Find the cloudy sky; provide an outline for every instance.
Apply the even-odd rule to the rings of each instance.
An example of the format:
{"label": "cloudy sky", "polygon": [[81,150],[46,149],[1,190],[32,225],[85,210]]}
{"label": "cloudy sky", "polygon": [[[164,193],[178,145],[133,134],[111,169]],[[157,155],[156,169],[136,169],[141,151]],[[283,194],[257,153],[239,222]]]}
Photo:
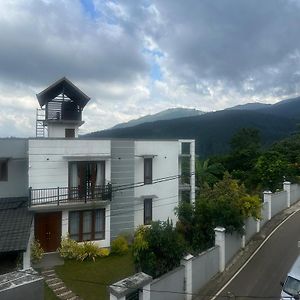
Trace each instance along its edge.
{"label": "cloudy sky", "polygon": [[38,105],[35,95],[62,76],[66,76],[92,98],[84,112],[85,124],[82,128],[81,133],[103,129],[125,121],[173,107],[195,108],[206,111],[217,110],[242,103],[255,102],[273,103],[282,99],[298,95],[300,84],[300,0],[290,0],[130,0],[111,1],[99,0],[2,0],[0,7],[0,136],[33,136],[35,131],[35,109]]}

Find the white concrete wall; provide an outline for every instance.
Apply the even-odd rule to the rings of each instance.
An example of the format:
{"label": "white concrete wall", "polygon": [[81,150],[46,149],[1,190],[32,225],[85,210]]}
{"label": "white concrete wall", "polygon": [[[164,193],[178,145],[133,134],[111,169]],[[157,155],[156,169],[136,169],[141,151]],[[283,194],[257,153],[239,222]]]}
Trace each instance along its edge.
{"label": "white concrete wall", "polygon": [[287,208],[287,193],[286,191],[282,191],[280,192],[272,193],[271,198],[271,213],[272,217],[278,213],[286,208]]}
{"label": "white concrete wall", "polygon": [[[79,140],[57,139],[30,139],[28,142],[29,166],[28,175],[29,173],[29,186],[33,188],[43,188],[66,187],[68,186],[68,165],[69,161],[80,160],[87,160],[84,158],[80,158],[80,156],[98,156],[104,160],[103,156],[108,156],[105,158],[106,164],[106,179],[110,181],[110,158],[111,148],[109,140]],[[75,159],[66,157],[68,156],[79,156]]]}
{"label": "white concrete wall", "polygon": [[[166,177],[179,175],[179,168],[178,164],[179,150],[178,141],[135,141],[135,157],[134,161],[135,165],[135,173],[134,182],[144,182],[144,158],[139,156],[146,155],[155,155],[153,159],[153,180]],[[153,220],[162,220],[164,221],[170,218],[175,226],[176,218],[174,213],[174,209],[178,204],[178,192],[179,180],[177,178],[169,181],[164,181],[159,183],[146,185],[135,188],[134,194],[135,198],[135,215],[134,219],[135,227],[143,224],[144,218],[144,214],[143,197],[155,195],[158,198],[153,198]]]}
{"label": "white concrete wall", "polygon": [[65,136],[65,129],[75,129],[75,136],[77,139],[78,135],[78,125],[70,124],[55,124],[52,123],[48,124],[48,137],[55,138],[64,138]]}

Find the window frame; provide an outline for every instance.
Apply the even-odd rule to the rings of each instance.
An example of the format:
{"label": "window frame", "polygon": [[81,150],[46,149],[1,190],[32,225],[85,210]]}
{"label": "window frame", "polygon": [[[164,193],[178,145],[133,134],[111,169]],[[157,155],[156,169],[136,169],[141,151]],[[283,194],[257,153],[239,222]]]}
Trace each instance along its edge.
{"label": "window frame", "polygon": [[[68,232],[70,236],[70,238],[76,240],[77,242],[94,241],[99,240],[103,240],[105,239],[106,219],[105,213],[105,209],[101,208],[102,209],[87,210],[73,211],[69,211],[68,228]],[[70,230],[71,228],[71,214],[73,213],[79,213],[79,218],[78,233],[75,235],[78,235],[78,239],[71,238],[76,234],[71,234]],[[86,212],[91,212],[91,217],[92,221],[91,222],[91,232],[83,232],[83,219],[84,213],[88,213]],[[102,211],[102,213],[100,213],[100,217],[102,215],[103,220],[101,220],[103,228],[103,231],[96,231],[96,214],[98,211]],[[90,234],[90,238],[86,239],[83,238],[84,234]],[[96,238],[96,234],[100,234],[98,233],[102,234],[102,238]]]}
{"label": "window frame", "polygon": [[[153,158],[144,158],[144,184],[152,184],[153,182]],[[149,174],[147,174],[147,170],[149,170]],[[149,166],[148,167],[145,165],[149,164]]]}
{"label": "window frame", "polygon": [[[6,159],[0,158],[0,182],[7,182],[8,180],[8,159]],[[4,171],[2,175],[2,173],[3,169]]]}
{"label": "window frame", "polygon": [[[151,198],[144,198],[144,225],[150,225],[153,220],[153,199]],[[147,204],[148,204],[147,202],[151,203],[150,204],[151,209],[150,210],[150,217],[148,220],[148,214],[146,212],[146,208],[148,207]]]}

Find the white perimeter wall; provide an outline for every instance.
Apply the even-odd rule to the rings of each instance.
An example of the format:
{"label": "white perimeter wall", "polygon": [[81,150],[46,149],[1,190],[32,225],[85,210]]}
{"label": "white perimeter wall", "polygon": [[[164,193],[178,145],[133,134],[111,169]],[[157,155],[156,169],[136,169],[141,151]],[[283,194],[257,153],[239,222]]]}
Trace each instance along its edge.
{"label": "white perimeter wall", "polygon": [[[135,175],[134,182],[144,182],[144,161],[143,157],[138,157],[142,155],[156,155],[153,159],[153,180],[179,174],[179,168],[178,164],[180,147],[179,146],[179,141],[135,141]],[[135,198],[135,215],[134,220],[135,227],[143,224],[144,218],[144,214],[143,197],[155,195],[158,197],[153,199],[153,220],[159,220],[164,221],[170,218],[175,226],[175,224],[177,219],[174,213],[174,209],[178,204],[178,188],[179,180],[177,179],[154,184],[146,185],[135,188],[134,194]]]}
{"label": "white perimeter wall", "polygon": [[[43,188],[64,187],[68,186],[68,161],[74,161],[75,159],[66,158],[65,156],[87,155],[92,156],[107,156],[106,163],[106,180],[110,180],[110,158],[111,148],[109,140],[86,140],[42,139],[33,139],[28,141],[29,167],[28,174],[29,172],[29,187],[36,188]],[[87,160],[79,158],[75,160]]]}

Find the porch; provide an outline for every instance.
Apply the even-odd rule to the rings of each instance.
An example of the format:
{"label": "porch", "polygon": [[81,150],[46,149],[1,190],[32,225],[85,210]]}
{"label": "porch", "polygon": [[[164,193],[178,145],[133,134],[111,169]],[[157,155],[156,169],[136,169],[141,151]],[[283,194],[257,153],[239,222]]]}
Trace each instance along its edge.
{"label": "porch", "polygon": [[37,189],[29,188],[29,207],[31,208],[45,206],[66,206],[79,204],[90,203],[101,203],[112,200],[112,187],[110,183],[105,185],[83,187],[79,186],[73,187],[68,187],[46,188]]}

